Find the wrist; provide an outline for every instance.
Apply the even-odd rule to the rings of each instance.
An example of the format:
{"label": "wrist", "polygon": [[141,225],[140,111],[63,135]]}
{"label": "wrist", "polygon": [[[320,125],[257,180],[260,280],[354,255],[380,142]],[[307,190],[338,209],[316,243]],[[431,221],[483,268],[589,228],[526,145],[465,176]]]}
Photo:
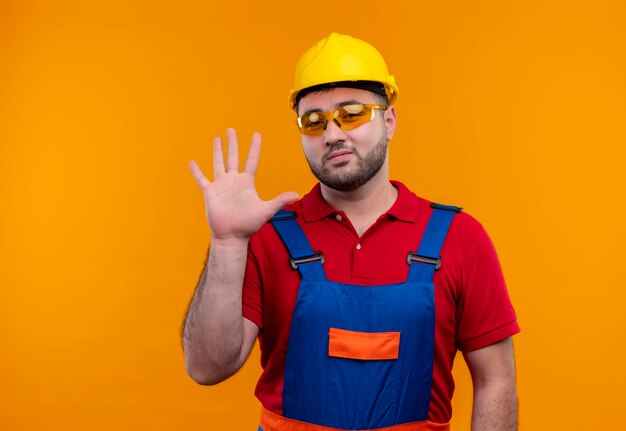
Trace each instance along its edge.
{"label": "wrist", "polygon": [[237,250],[242,249],[247,250],[248,245],[250,238],[248,237],[239,237],[235,236],[223,237],[212,235],[210,244],[212,248],[216,248],[228,250]]}

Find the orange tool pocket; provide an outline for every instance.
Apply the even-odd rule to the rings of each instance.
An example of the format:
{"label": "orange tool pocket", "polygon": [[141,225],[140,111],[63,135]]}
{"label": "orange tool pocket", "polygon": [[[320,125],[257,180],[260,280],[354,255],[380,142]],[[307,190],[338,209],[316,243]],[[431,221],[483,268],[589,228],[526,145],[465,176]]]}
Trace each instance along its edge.
{"label": "orange tool pocket", "polygon": [[400,332],[360,332],[345,330],[334,328],[330,328],[329,335],[329,356],[352,359],[365,360],[392,360],[398,358],[400,338]]}

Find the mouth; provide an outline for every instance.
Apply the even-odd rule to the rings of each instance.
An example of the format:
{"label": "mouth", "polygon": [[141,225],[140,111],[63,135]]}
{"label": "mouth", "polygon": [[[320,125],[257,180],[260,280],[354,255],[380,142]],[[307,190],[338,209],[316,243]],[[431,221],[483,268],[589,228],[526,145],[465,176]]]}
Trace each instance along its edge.
{"label": "mouth", "polygon": [[326,160],[331,161],[337,161],[341,160],[346,159],[348,155],[352,154],[352,151],[346,150],[339,150],[331,153],[326,156]]}

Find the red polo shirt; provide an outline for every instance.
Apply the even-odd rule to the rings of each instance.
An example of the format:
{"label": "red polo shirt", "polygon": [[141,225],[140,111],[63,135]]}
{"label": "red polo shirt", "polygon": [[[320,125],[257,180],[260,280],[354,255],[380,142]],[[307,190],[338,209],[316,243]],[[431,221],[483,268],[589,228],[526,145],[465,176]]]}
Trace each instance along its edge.
{"label": "red polo shirt", "polygon": [[[451,417],[451,403],[454,387],[451,371],[456,350],[469,351],[485,347],[517,333],[519,329],[495,250],[482,225],[465,212],[455,215],[441,252],[442,266],[435,274],[435,339],[434,364],[429,421],[447,423]],[[324,269],[329,280],[346,284],[381,285],[406,281],[409,268],[406,262],[408,252],[417,250],[431,213],[430,202],[418,197],[399,182],[392,181],[399,193],[395,204],[384,214],[360,238],[345,213],[333,209],[322,197],[319,184],[301,199],[285,208],[297,212],[297,219],[315,251],[321,251],[325,258]],[[255,323],[260,329],[259,338],[263,371],[254,393],[265,408],[282,415],[283,375],[292,314],[296,301],[300,279],[298,271],[290,268],[288,252],[272,226],[268,222],[250,241],[243,293],[243,316]]]}

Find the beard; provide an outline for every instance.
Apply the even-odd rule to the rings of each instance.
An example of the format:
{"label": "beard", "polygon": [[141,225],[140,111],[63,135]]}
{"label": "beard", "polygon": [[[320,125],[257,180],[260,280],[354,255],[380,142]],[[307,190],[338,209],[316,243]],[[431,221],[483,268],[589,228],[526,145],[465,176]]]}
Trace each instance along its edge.
{"label": "beard", "polygon": [[[388,143],[387,136],[382,136],[371,151],[363,156],[353,150],[353,153],[356,158],[357,167],[354,171],[345,173],[333,173],[324,165],[325,157],[321,163],[315,163],[307,158],[307,161],[312,172],[319,181],[328,187],[338,191],[353,191],[364,185],[378,173],[384,164],[386,158]],[[331,145],[327,154],[343,149],[347,149],[343,142],[339,142]],[[347,162],[336,165],[336,167],[342,167],[350,162]]]}

